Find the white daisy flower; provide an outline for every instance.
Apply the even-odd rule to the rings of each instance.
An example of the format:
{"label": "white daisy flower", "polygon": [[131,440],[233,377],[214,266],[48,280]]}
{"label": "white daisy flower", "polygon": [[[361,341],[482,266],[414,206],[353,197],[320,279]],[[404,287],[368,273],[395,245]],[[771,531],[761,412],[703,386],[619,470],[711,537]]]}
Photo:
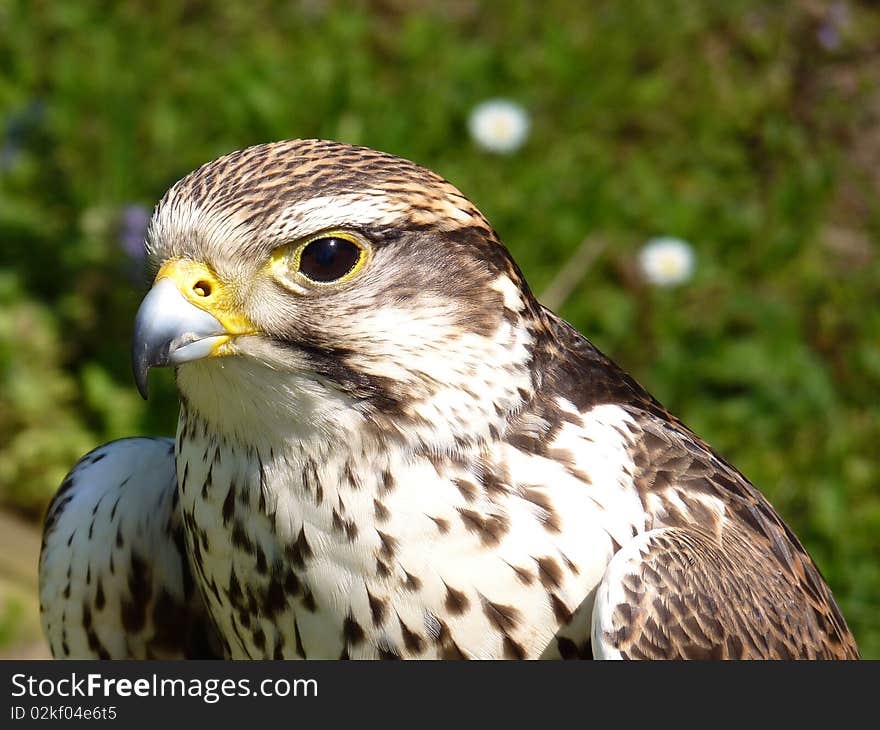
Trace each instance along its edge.
{"label": "white daisy flower", "polygon": [[472,110],[468,123],[470,133],[476,144],[488,151],[503,154],[514,152],[525,142],[530,126],[530,117],[523,107],[509,100],[503,99],[491,99],[481,103]]}
{"label": "white daisy flower", "polygon": [[660,237],[649,240],[639,253],[639,264],[642,274],[647,281],[655,285],[665,287],[678,285],[688,280],[693,274],[695,263],[695,257],[691,245],[680,239],[669,237]]}

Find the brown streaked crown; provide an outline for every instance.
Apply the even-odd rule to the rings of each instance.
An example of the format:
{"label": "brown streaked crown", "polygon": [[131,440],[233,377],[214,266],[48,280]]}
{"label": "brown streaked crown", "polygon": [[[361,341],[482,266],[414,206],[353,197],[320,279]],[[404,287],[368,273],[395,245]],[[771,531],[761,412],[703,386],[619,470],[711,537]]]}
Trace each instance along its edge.
{"label": "brown streaked crown", "polygon": [[[273,232],[289,222],[292,207],[314,201],[324,205],[326,214],[332,214],[334,200],[359,201],[371,214],[365,221],[349,220],[343,221],[364,228],[387,229],[393,222],[394,228],[442,231],[478,228],[487,242],[498,248],[500,242],[483,215],[458,189],[437,174],[408,160],[364,147],[323,140],[311,139],[268,143],[237,151],[205,164],[176,183],[159,202],[149,235],[149,249],[156,259],[204,254],[204,247],[219,243],[211,240],[212,231],[240,240],[237,247],[248,256],[278,243],[270,239]],[[320,230],[322,222],[330,220],[307,208],[308,217]],[[497,250],[490,258],[500,257]]]}

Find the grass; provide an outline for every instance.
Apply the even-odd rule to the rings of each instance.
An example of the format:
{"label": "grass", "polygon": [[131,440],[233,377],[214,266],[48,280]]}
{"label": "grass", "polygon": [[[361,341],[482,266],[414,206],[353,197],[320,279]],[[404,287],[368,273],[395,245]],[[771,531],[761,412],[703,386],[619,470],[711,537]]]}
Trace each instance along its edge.
{"label": "grass", "polygon": [[[880,13],[873,4],[742,0],[715,2],[474,3],[469,1],[356,3],[202,2],[56,3],[0,1],[0,124],[0,496],[8,507],[35,517],[77,456],[106,439],[139,433],[172,433],[177,405],[170,379],[155,380],[149,408],[140,402],[132,385],[127,356],[132,317],[147,282],[143,265],[120,245],[123,210],[130,205],[152,206],[171,183],[204,161],[236,148],[273,139],[318,136],[365,144],[413,159],[448,177],[480,206],[510,247],[536,292],[548,286],[587,235],[605,243],[559,310],[759,485],[800,535],[834,589],[866,657],[880,658],[880,501],[877,444],[880,440],[880,276],[877,191],[880,145],[875,120],[880,107],[876,38]],[[533,116],[529,142],[513,156],[491,156],[468,139],[466,118],[473,105],[494,95],[518,100]],[[636,254],[646,238],[669,234],[691,241],[698,259],[694,280],[673,290],[647,287],[637,274]]]}

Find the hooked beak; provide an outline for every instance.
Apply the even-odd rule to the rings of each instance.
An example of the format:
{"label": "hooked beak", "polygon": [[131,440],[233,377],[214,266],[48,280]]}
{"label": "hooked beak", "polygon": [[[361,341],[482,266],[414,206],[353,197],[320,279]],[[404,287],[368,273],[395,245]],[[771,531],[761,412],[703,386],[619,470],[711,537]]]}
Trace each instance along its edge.
{"label": "hooked beak", "polygon": [[143,300],[136,315],[132,345],[132,364],[138,390],[145,400],[148,394],[148,373],[151,368],[168,366],[200,359],[213,355],[222,344],[228,340],[230,334],[216,317],[191,303],[182,295],[175,281],[171,278],[160,278]]}
{"label": "hooked beak", "polygon": [[148,373],[150,368],[176,365],[209,357],[226,356],[237,352],[233,342],[238,336],[259,334],[259,330],[242,311],[242,302],[237,285],[222,281],[211,268],[202,262],[181,258],[172,258],[164,263],[157,274],[153,287],[143,300],[136,316],[132,346],[132,360],[135,379],[139,391],[146,400],[148,391]]}

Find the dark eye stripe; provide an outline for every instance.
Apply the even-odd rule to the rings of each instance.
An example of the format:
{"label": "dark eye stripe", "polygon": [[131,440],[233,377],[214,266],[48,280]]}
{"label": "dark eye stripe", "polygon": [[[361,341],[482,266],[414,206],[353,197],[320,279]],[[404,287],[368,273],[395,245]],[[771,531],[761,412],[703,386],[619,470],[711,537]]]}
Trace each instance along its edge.
{"label": "dark eye stripe", "polygon": [[339,280],[352,271],[363,255],[362,249],[350,241],[337,237],[326,237],[313,240],[302,250],[299,263],[299,271],[310,280],[321,283],[327,283]]}

